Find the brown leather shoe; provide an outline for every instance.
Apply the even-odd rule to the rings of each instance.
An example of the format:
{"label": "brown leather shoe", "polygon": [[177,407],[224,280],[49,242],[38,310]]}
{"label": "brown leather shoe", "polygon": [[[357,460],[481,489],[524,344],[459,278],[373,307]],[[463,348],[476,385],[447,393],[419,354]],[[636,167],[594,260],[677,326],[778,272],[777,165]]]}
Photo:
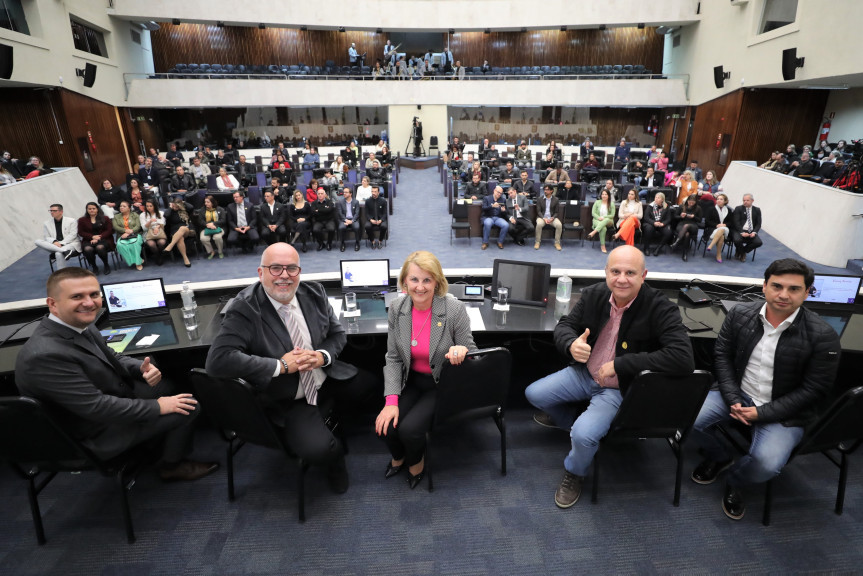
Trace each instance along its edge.
{"label": "brown leather shoe", "polygon": [[198,462],[185,460],[169,468],[163,468],[160,472],[160,477],[164,482],[187,481],[194,481],[202,478],[210,474],[219,468],[219,463],[215,462]]}
{"label": "brown leather shoe", "polygon": [[487,243],[483,243],[481,247],[482,250],[486,250],[488,248],[488,244]]}
{"label": "brown leather shoe", "polygon": [[500,249],[504,249],[504,247],[502,243],[497,243],[498,248]]}

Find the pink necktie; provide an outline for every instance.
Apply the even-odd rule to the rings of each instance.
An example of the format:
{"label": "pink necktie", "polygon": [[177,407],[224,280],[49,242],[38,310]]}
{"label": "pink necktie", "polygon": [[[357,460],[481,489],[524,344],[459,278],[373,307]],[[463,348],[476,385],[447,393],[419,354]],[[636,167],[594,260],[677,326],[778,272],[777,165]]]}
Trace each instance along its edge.
{"label": "pink necktie", "polygon": [[[279,313],[285,324],[294,346],[304,349],[310,349],[310,344],[306,342],[301,331],[293,309],[291,306],[284,305],[279,308]],[[311,405],[316,405],[318,392],[312,371],[299,371],[300,383],[304,391],[307,403]]]}

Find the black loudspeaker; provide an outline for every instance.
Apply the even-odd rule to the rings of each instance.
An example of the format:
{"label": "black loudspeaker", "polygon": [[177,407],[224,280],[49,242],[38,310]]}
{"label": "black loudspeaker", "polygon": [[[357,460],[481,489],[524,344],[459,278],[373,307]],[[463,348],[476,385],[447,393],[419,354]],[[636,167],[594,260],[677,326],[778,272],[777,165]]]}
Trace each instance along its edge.
{"label": "black loudspeaker", "polygon": [[724,84],[724,77],[723,66],[715,66],[714,69],[714,78],[715,88],[719,89],[723,88]]}
{"label": "black loudspeaker", "polygon": [[796,68],[803,67],[805,58],[797,58],[797,48],[791,48],[789,49],[783,50],[782,61],[782,74],[784,80],[793,80],[796,75]]}
{"label": "black loudspeaker", "polygon": [[90,88],[94,86],[97,66],[91,63],[87,63],[84,69],[76,69],[76,75],[84,78],[84,87]]}
{"label": "black loudspeaker", "polygon": [[13,46],[5,45],[0,44],[0,79],[4,79],[6,80],[11,79],[13,68]]}

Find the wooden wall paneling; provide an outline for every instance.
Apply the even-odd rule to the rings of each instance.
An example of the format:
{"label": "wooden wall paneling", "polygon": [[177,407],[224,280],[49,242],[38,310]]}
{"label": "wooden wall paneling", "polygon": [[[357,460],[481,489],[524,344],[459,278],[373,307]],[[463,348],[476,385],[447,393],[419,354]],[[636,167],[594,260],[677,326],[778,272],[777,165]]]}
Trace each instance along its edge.
{"label": "wooden wall paneling", "polygon": [[78,166],[74,150],[75,146],[65,128],[63,109],[58,90],[15,88],[5,88],[0,93],[0,103],[4,112],[0,116],[0,131],[3,149],[11,152],[13,157],[26,160],[33,155],[38,156],[46,166]]}
{"label": "wooden wall paneling", "polygon": [[743,96],[742,89],[701,105],[697,107],[690,146],[688,160],[698,160],[699,164],[703,171],[714,170],[720,180],[727,167],[719,166],[720,149],[715,145],[720,134],[731,134],[731,151],[729,155],[728,162],[734,159],[733,150],[740,138],[738,127]]}

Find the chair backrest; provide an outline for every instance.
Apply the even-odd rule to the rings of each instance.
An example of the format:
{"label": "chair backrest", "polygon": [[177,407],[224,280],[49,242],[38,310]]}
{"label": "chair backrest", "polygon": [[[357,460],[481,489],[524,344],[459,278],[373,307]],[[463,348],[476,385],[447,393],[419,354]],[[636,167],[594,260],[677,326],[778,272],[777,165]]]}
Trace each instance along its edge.
{"label": "chair backrest", "polygon": [[61,425],[40,401],[28,397],[2,397],[0,401],[0,441],[0,456],[12,462],[25,463],[44,462],[93,462],[93,456],[66,433]]}
{"label": "chair backrest", "polygon": [[810,453],[837,447],[840,443],[851,442],[855,449],[863,437],[863,385],[844,392],[832,405],[812,426],[808,428],[795,453]]}
{"label": "chair backrest", "polygon": [[190,372],[190,379],[196,395],[205,413],[219,429],[235,433],[240,439],[256,444],[278,449],[285,449],[282,440],[275,430],[252,386],[242,379],[230,379],[210,376],[204,369],[196,368]]}
{"label": "chair backrest", "polygon": [[709,391],[713,378],[709,372],[698,370],[686,375],[676,375],[647,371],[641,372],[629,386],[610,429],[610,433],[621,436],[636,437],[672,437],[678,432],[684,435],[694,422]]}
{"label": "chair backrest", "polygon": [[453,219],[467,219],[469,214],[468,207],[467,203],[456,203],[453,207],[452,216],[453,214]]}
{"label": "chair backrest", "polygon": [[505,348],[490,348],[469,353],[460,365],[455,366],[447,362],[443,368],[437,389],[438,393],[434,421],[435,426],[451,421],[492,415],[504,406],[507,397],[510,379],[511,357],[509,350]]}

